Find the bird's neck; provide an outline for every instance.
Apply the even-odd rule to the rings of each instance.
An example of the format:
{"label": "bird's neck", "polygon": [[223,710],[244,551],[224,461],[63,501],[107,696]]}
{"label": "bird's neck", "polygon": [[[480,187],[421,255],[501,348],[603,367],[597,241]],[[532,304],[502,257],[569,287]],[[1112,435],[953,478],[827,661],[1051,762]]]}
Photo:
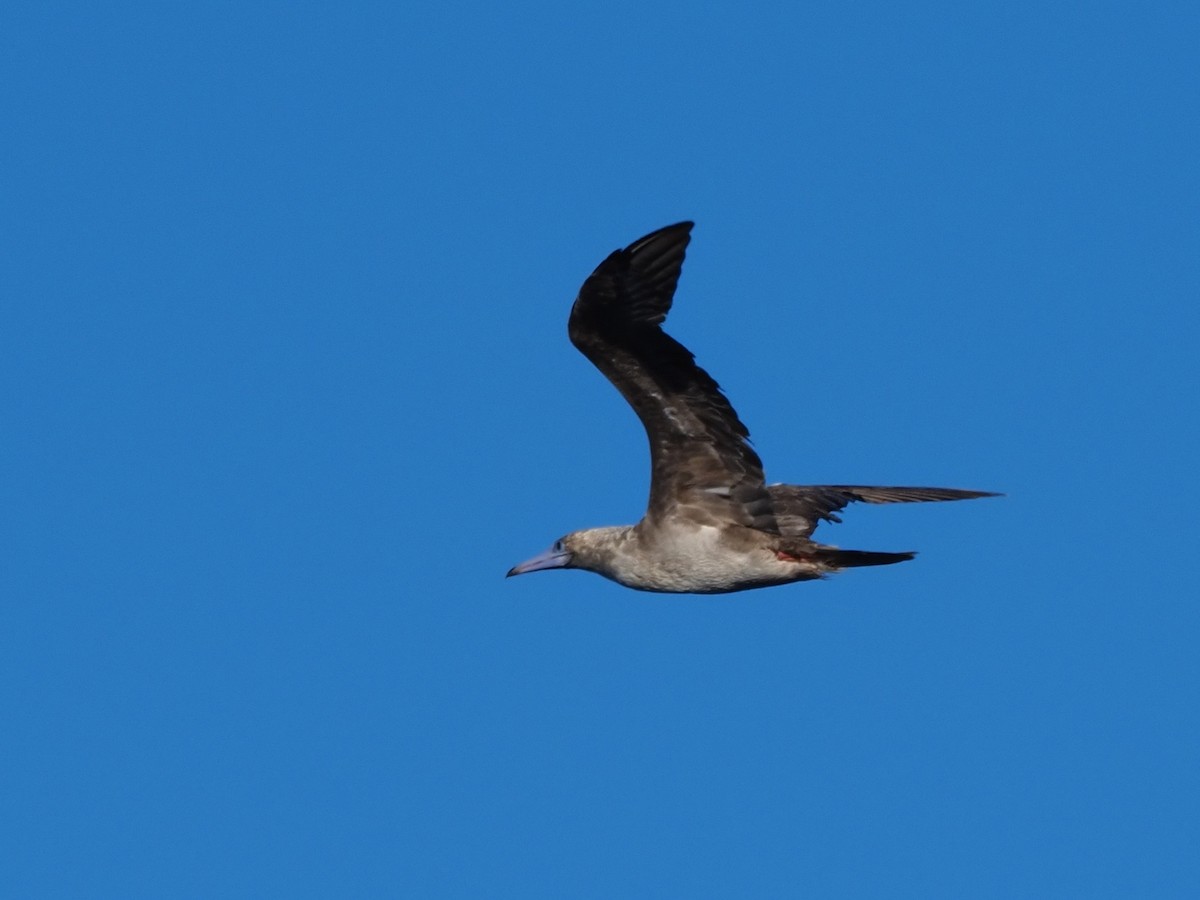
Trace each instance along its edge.
{"label": "bird's neck", "polygon": [[637,545],[636,528],[627,526],[607,526],[587,529],[577,533],[574,551],[574,566],[589,570],[610,578],[616,578],[615,574],[620,568],[623,560]]}

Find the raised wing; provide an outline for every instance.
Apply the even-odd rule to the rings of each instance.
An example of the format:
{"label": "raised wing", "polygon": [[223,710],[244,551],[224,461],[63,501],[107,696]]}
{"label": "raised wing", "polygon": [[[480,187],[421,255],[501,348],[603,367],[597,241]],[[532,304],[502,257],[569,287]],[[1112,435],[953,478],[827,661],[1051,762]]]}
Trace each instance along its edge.
{"label": "raised wing", "polygon": [[808,538],[822,519],[832,522],[841,522],[837,513],[850,503],[856,501],[878,504],[909,502],[932,502],[980,498],[1000,495],[990,492],[946,488],[827,485],[809,486],[775,484],[767,487],[780,534]]}
{"label": "raised wing", "polygon": [[570,341],[615,385],[641,419],[650,443],[652,476],[647,518],[653,525],[673,516],[684,516],[700,524],[742,524],[768,531],[776,530],[759,458],[748,442],[748,432],[715,381],[694,362],[693,354],[660,329],[671,305],[694,223],[683,222],[655,231],[605,259],[585,282],[573,306],[569,322]]}

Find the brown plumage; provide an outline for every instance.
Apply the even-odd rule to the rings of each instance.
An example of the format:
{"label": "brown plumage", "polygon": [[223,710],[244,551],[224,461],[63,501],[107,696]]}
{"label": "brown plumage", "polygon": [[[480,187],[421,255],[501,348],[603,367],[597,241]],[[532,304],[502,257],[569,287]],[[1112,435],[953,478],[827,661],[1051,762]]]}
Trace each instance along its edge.
{"label": "brown plumage", "polygon": [[637,525],[583,530],[566,535],[549,551],[510,570],[509,575],[548,568],[585,568],[637,589],[673,592],[718,593],[815,578],[847,567],[888,564],[912,558],[913,554],[842,550],[813,542],[809,537],[821,519],[837,523],[837,513],[853,500],[875,503],[940,501],[995,496],[988,492],[944,488],[766,485],[760,459],[748,442],[749,433],[714,380],[696,364],[691,353],[662,330],[679,278],[693,223],[683,222],[659,230],[608,256],[584,282],[570,314],[569,339],[620,391],[644,424],[650,446],[652,477],[647,513]]}

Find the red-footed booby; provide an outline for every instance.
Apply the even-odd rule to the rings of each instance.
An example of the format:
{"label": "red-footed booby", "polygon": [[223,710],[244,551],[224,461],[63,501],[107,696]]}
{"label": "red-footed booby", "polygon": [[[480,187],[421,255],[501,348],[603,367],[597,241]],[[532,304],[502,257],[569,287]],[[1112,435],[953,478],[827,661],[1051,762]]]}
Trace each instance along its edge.
{"label": "red-footed booby", "polygon": [[998,496],[990,492],[945,488],[766,484],[761,461],[748,440],[749,434],[716,382],[694,362],[693,354],[661,330],[675,294],[693,223],[682,222],[654,232],[609,255],[585,281],[571,311],[568,330],[571,342],[611,381],[637,413],[649,438],[652,474],[648,510],[637,525],[591,528],[565,534],[547,551],[510,569],[508,577],[538,570],[576,568],[591,571],[638,590],[698,594],[723,593],[821,578],[849,567],[884,565],[912,559],[915,553],[844,550],[814,542],[810,536],[821,520],[839,522],[837,512],[853,501],[880,503],[940,501]]}

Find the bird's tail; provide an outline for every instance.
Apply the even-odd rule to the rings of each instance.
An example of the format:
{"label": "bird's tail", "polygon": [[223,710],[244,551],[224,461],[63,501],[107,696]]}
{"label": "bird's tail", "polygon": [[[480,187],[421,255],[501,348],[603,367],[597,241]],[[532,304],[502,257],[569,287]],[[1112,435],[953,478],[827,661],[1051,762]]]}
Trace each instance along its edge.
{"label": "bird's tail", "polygon": [[915,552],[889,552],[846,550],[830,547],[821,547],[809,553],[813,558],[832,569],[885,565],[911,560],[915,557]]}

